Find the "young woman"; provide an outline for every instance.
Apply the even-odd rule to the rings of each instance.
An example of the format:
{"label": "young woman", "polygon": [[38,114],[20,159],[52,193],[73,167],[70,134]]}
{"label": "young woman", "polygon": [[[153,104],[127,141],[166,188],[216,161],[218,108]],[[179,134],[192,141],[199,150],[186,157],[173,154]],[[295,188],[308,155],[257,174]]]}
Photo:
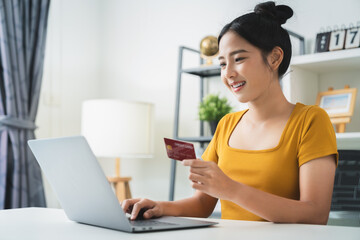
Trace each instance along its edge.
{"label": "young woman", "polygon": [[130,199],[122,202],[123,211],[131,213],[131,218],[135,219],[141,209],[145,209],[144,218],[158,217],[164,215],[199,217],[208,217],[212,212],[218,199],[221,199],[222,219],[231,219],[297,223],[327,224],[330,209],[334,177],[338,158],[335,134],[327,113],[316,106],[307,106],[299,103],[295,105],[288,102],[282,92],[279,81],[288,68],[291,57],[291,45],[288,33],[281,27],[293,14],[292,8],[284,5],[276,6],[274,2],[265,2],[257,5],[252,13],[246,14],[234,20],[223,28],[218,38],[222,81],[240,102],[248,103],[249,109],[227,115],[219,122],[215,135],[202,156],[203,160],[197,159],[184,160],[183,165],[190,167],[190,178],[193,188],[197,190],[192,198],[169,202],[158,202],[146,199]]}

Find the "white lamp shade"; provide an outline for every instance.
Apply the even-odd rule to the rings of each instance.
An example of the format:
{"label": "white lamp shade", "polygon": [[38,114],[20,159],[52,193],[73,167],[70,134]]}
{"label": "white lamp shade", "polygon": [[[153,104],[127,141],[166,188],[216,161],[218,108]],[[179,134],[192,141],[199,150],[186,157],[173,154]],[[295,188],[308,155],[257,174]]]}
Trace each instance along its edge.
{"label": "white lamp shade", "polygon": [[152,140],[153,134],[153,105],[149,103],[129,102],[120,100],[106,99],[97,99],[83,102],[82,109],[82,133],[89,143],[95,155],[99,157],[135,157],[140,158],[147,157],[151,157],[153,152]]}

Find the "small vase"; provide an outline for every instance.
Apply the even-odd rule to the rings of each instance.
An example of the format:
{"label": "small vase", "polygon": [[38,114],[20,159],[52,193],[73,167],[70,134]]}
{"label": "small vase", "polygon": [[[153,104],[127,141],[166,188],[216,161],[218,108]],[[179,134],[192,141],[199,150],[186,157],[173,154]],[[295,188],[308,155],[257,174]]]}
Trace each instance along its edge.
{"label": "small vase", "polygon": [[216,130],[217,124],[218,126],[218,121],[214,121],[216,120],[212,121],[209,121],[211,133],[213,136]]}

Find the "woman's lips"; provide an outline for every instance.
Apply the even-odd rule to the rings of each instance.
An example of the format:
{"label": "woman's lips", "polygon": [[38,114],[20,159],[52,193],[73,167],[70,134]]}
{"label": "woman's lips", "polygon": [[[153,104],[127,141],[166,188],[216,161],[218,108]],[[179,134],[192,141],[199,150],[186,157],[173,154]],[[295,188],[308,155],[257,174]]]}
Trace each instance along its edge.
{"label": "woman's lips", "polygon": [[246,85],[246,81],[239,81],[241,82],[231,83],[230,85],[234,92],[238,92],[239,91]]}

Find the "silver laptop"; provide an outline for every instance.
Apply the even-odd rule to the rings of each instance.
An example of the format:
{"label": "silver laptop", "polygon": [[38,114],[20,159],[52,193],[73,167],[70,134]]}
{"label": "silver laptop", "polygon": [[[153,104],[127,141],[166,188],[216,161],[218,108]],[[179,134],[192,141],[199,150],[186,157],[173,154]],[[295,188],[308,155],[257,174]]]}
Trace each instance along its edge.
{"label": "silver laptop", "polygon": [[36,140],[29,140],[28,143],[38,162],[54,191],[61,205],[69,219],[81,223],[107,228],[128,232],[141,232],[161,230],[202,227],[213,225],[218,223],[177,217],[163,217],[155,219],[130,221],[122,209],[96,158],[90,148],[85,138],[81,136]]}

